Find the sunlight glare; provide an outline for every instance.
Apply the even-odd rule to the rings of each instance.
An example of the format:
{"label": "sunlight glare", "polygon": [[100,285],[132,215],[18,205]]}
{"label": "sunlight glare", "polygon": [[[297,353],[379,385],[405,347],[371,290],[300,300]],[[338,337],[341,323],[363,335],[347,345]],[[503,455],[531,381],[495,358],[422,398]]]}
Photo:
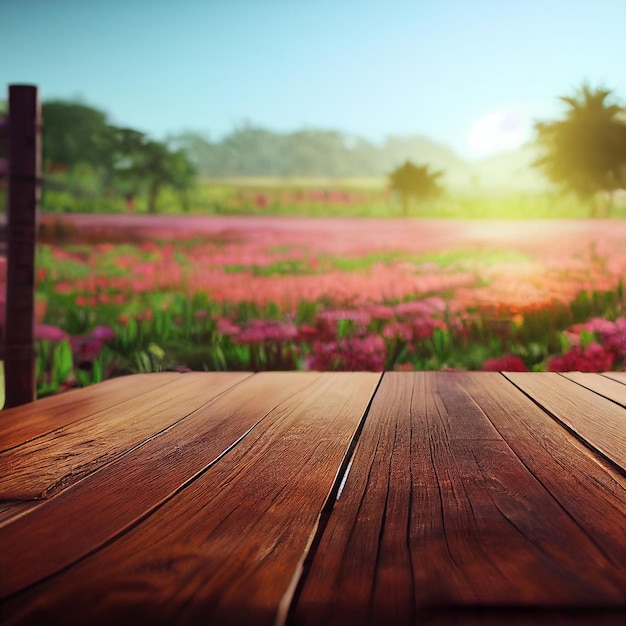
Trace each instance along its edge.
{"label": "sunlight glare", "polygon": [[469,146],[472,156],[479,158],[485,157],[499,152],[519,148],[529,137],[530,123],[527,117],[518,110],[509,108],[494,111],[476,121],[470,129],[468,137]]}

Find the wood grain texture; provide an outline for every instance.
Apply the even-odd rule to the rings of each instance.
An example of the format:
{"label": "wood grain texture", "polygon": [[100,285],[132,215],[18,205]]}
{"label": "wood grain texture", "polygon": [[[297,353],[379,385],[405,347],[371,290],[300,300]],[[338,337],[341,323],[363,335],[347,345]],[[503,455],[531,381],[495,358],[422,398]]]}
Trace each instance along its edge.
{"label": "wood grain texture", "polygon": [[606,372],[602,374],[603,376],[608,377],[621,383],[626,384],[626,372]]}
{"label": "wood grain texture", "polygon": [[90,387],[74,390],[39,400],[35,403],[0,411],[0,452],[4,451],[99,412],[104,409],[111,409],[114,405],[153,391],[180,379],[181,373],[162,373],[160,374],[141,374],[132,376],[133,384],[129,385],[126,377],[115,378]]}
{"label": "wood grain texture", "polygon": [[598,374],[590,373],[570,372],[562,374],[564,377],[575,382],[584,387],[626,408],[626,386],[620,382]]}
{"label": "wood grain texture", "polygon": [[[509,446],[474,399],[461,385],[461,374],[424,372],[412,374],[385,373],[365,423],[341,497],[336,503],[298,591],[288,624],[415,624],[443,607],[502,606],[535,608],[612,607],[622,610],[626,601],[626,580],[623,572],[561,506]],[[519,401],[534,411],[538,408],[511,386]],[[495,378],[481,373],[482,386]]]}
{"label": "wood grain texture", "polygon": [[500,375],[467,373],[459,377],[459,382],[473,397],[507,443],[529,470],[550,492],[553,497],[621,572],[626,572],[626,477],[592,451]]}
{"label": "wood grain texture", "polygon": [[[175,379],[157,393],[144,393],[103,409],[87,418],[73,420],[67,425],[0,454],[0,500],[37,500],[49,498],[171,426],[217,395],[246,378],[250,374],[240,373],[217,373],[210,377],[197,373],[188,373]],[[127,383],[127,387],[135,387],[133,380]],[[69,413],[80,409],[67,408]]]}
{"label": "wood grain texture", "polygon": [[[6,624],[27,623],[75,623],[103,624],[120,623],[183,624],[272,624],[279,603],[298,566],[317,523],[320,511],[337,477],[337,472],[381,375],[366,373],[323,374],[276,373],[263,375],[263,387],[256,389],[255,402],[263,401],[272,384],[288,391],[296,379],[311,382],[291,394],[275,396],[272,408],[238,444],[151,515],[116,540],[69,569],[9,599],[0,608]],[[238,415],[240,392],[249,384],[246,380],[231,397],[231,415]]]}
{"label": "wood grain texture", "polygon": [[[279,398],[288,396],[293,390],[311,383],[305,378],[279,387],[254,378],[254,383],[244,387],[234,385],[251,377],[245,374],[212,373],[199,376],[185,377],[185,391],[198,408],[173,427],[84,479],[72,488],[41,504],[38,509],[0,530],[0,570],[6,574],[0,578],[0,599],[5,597],[66,567],[105,543],[163,502],[190,479],[213,462],[249,430]],[[263,390],[270,397],[266,402],[258,397]],[[189,407],[183,404],[179,407],[183,418]],[[68,520],[81,520],[80,524],[68,524]],[[196,384],[190,388],[189,381]]]}
{"label": "wood grain texture", "polygon": [[508,372],[503,374],[558,420],[603,455],[626,471],[626,409],[592,392],[556,373],[544,373],[540,376],[534,376],[530,373],[518,373]]}
{"label": "wood grain texture", "polygon": [[16,519],[40,505],[40,502],[34,501],[0,501],[0,527],[12,520]]}

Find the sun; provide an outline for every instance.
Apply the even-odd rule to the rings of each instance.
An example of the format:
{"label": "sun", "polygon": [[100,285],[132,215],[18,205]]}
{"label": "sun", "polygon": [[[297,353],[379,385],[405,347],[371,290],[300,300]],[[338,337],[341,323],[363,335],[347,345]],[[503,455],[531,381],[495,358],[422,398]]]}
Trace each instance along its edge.
{"label": "sun", "polygon": [[503,108],[494,111],[476,121],[471,127],[468,136],[469,149],[473,157],[479,158],[489,156],[503,151],[517,149],[528,139],[530,127],[530,120],[517,109],[509,108]]}

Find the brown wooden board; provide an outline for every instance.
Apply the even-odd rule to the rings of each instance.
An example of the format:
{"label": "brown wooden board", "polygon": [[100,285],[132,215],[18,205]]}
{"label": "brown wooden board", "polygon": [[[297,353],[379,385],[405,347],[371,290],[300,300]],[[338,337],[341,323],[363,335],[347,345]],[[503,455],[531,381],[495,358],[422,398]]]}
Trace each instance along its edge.
{"label": "brown wooden board", "polygon": [[534,376],[530,373],[517,373],[512,372],[503,374],[560,422],[608,459],[615,463],[626,471],[626,409],[588,390],[556,373],[544,373],[540,376]]}
{"label": "brown wooden board", "polygon": [[[549,490],[553,497],[622,573],[626,571],[626,477],[611,464],[596,454],[499,375],[467,373],[459,381],[480,406],[512,449],[539,481]],[[487,384],[485,376],[492,378]]]}
{"label": "brown wooden board", "polygon": [[[413,374],[385,373],[362,432],[344,488],[327,522],[297,591],[288,624],[415,624],[442,610],[481,606],[567,609],[610,606],[622,610],[626,601],[626,576],[622,570],[570,515],[513,451],[470,394],[461,385],[467,374],[422,372]],[[495,379],[509,385],[499,374],[480,374],[475,384],[486,390]],[[540,410],[511,385],[516,402],[532,413]],[[561,429],[567,440],[559,442],[578,452],[582,448]],[[505,421],[509,405],[504,401],[500,410]],[[559,479],[568,479],[552,463]],[[617,535],[614,512],[612,532]]]}
{"label": "brown wooden board", "polygon": [[74,390],[41,399],[33,403],[0,411],[0,453],[30,440],[87,417],[105,409],[111,408],[116,404],[153,391],[180,378],[181,374],[176,373],[134,374],[132,385],[128,385],[126,377],[115,378],[86,388]]}
{"label": "brown wooden board", "polygon": [[565,377],[610,400],[617,403],[626,408],[626,385],[614,380],[598,374],[590,373],[570,372],[562,374]]}
{"label": "brown wooden board", "polygon": [[[187,624],[272,624],[279,603],[301,561],[344,458],[381,375],[368,373],[320,374],[312,373],[270,373],[255,376],[218,400],[231,403],[223,408],[234,420],[245,405],[258,423],[233,448],[144,520],[117,539],[74,566],[6,601],[0,608],[0,613],[11,623],[71,623],[108,624],[116,623]],[[92,506],[98,494],[82,500]],[[50,506],[74,490],[71,490],[50,501]],[[146,459],[147,468],[155,467],[155,461]],[[120,480],[126,464],[120,463]],[[249,386],[253,395],[244,395]]]}
{"label": "brown wooden board", "polygon": [[[246,374],[207,373],[201,376],[185,376],[185,391],[197,409],[191,410],[188,404],[181,403],[179,407],[180,417],[188,416],[171,428],[79,482],[73,487],[40,504],[38,509],[0,529],[0,568],[6,575],[0,578],[0,597],[4,597],[55,572],[94,550],[160,504],[195,475],[213,462],[241,437],[262,417],[264,404],[258,397],[260,390],[267,388],[254,377],[254,383],[241,390],[235,383],[252,377]],[[269,409],[275,401],[271,394],[288,395],[290,390],[278,390],[267,384]],[[237,394],[237,413],[233,413],[233,394]],[[67,520],[81,520],[76,525]],[[311,384],[304,378],[300,384]]]}
{"label": "brown wooden board", "polygon": [[5,524],[28,512],[34,508],[40,505],[40,503],[36,501],[0,501],[0,526]]}
{"label": "brown wooden board", "polygon": [[615,380],[624,384],[626,384],[626,372],[604,372],[603,376],[611,378]]}
{"label": "brown wooden board", "polygon": [[[182,375],[167,387],[167,392],[144,394],[102,410],[85,419],[79,420],[0,454],[0,500],[38,500],[50,497],[166,429],[217,395],[246,378],[248,373],[216,373],[209,378],[203,373],[191,373]],[[134,387],[134,379],[127,379],[127,386]]]}
{"label": "brown wooden board", "polygon": [[466,607],[456,607],[448,609],[442,608],[426,612],[423,616],[423,624],[430,626],[623,626],[626,622],[626,615],[623,609],[616,608],[600,610],[596,609],[566,608],[554,609],[519,607],[474,607],[470,609]]}

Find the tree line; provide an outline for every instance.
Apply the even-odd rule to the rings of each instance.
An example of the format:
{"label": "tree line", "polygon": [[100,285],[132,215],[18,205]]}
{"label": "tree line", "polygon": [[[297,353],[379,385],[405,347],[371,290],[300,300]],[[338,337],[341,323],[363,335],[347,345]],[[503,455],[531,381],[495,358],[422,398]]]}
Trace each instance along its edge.
{"label": "tree line", "polygon": [[290,177],[375,177],[385,176],[407,159],[431,163],[435,166],[446,170],[467,168],[467,164],[450,149],[423,136],[389,137],[379,145],[362,138],[332,130],[310,129],[291,132],[275,132],[246,122],[219,140],[213,142],[208,136],[193,132],[179,134],[172,138],[172,143],[187,153],[198,173],[207,177],[263,176]]}
{"label": "tree line", "polygon": [[[63,192],[83,198],[91,196],[112,200],[123,199],[128,207],[132,207],[137,196],[144,194],[148,211],[156,212],[159,193],[167,186],[179,193],[183,208],[187,207],[187,193],[195,181],[196,172],[185,152],[170,145],[166,142],[159,142],[136,130],[111,124],[103,112],[95,108],[76,102],[60,100],[42,102],[43,128],[42,132],[43,184],[44,208],[47,193]],[[6,156],[7,144],[0,144],[0,157]],[[0,103],[0,114],[7,109],[4,103]]]}
{"label": "tree line", "polygon": [[[96,181],[90,192],[105,197],[124,197],[129,208],[139,194],[144,194],[148,211],[156,212],[159,194],[166,186],[179,193],[183,208],[188,208],[188,194],[197,176],[218,177],[252,176],[307,177],[387,176],[390,188],[398,193],[406,212],[409,201],[431,198],[441,193],[447,172],[464,164],[451,150],[423,137],[389,138],[380,145],[336,131],[310,129],[284,133],[273,132],[248,123],[235,129],[217,142],[195,132],[182,133],[159,142],[136,130],[111,124],[102,111],[77,102],[54,100],[42,104],[43,132],[44,190],[74,186],[70,191],[80,193],[80,189],[63,174],[73,174]],[[535,142],[541,149],[543,156],[534,163],[552,183],[589,201],[594,213],[599,192],[610,199],[614,190],[626,188],[626,108],[619,103],[611,90],[585,83],[572,95],[559,98],[567,106],[562,119],[536,122]],[[0,157],[7,146],[0,145]]]}

